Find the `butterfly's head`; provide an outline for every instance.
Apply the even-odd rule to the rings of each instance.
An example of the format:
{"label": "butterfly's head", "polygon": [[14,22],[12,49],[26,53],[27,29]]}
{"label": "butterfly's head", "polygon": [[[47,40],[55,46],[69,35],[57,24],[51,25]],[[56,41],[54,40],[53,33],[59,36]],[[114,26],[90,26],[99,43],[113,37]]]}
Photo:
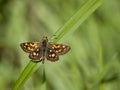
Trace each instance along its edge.
{"label": "butterfly's head", "polygon": [[42,39],[42,44],[46,46],[48,41],[48,39],[45,35]]}
{"label": "butterfly's head", "polygon": [[42,41],[48,41],[48,40],[47,36],[43,36]]}

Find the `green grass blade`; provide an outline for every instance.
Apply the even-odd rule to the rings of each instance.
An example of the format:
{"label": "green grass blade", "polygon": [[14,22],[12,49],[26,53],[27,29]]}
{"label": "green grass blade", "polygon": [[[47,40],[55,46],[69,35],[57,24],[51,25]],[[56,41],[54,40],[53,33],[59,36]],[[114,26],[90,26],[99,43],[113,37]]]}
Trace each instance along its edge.
{"label": "green grass blade", "polygon": [[102,79],[104,78],[107,73],[111,68],[117,56],[117,52],[116,54],[112,56],[112,58],[109,62],[104,68],[104,69],[98,76],[95,80],[93,84],[87,89],[89,90],[93,90],[97,85],[101,83]]}
{"label": "green grass blade", "polygon": [[37,68],[37,63],[32,63],[34,62],[30,61],[21,74],[16,82],[15,86],[14,86],[13,90],[19,90],[24,84],[27,80],[34,72]]}
{"label": "green grass blade", "polygon": [[82,25],[82,22],[86,20],[88,16],[89,16],[102,4],[103,0],[87,0],[80,8],[67,22],[63,25],[64,26],[59,29],[59,31],[58,29],[54,35],[56,36],[52,36],[51,40],[54,40],[52,41],[57,42],[59,40],[66,34],[70,31],[71,32],[75,31],[80,25],[81,23]]}

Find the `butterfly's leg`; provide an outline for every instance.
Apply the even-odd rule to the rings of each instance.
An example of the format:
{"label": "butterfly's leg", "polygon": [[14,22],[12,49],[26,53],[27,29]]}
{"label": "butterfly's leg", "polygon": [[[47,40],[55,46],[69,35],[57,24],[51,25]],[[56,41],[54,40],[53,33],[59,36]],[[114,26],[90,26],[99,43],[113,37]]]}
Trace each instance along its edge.
{"label": "butterfly's leg", "polygon": [[41,61],[42,61],[42,64],[44,64],[45,58],[43,57]]}
{"label": "butterfly's leg", "polygon": [[44,57],[41,57],[40,59],[40,63],[41,61],[43,65],[44,63],[44,59],[45,61]]}
{"label": "butterfly's leg", "polygon": [[44,59],[42,59],[42,64],[44,64]]}

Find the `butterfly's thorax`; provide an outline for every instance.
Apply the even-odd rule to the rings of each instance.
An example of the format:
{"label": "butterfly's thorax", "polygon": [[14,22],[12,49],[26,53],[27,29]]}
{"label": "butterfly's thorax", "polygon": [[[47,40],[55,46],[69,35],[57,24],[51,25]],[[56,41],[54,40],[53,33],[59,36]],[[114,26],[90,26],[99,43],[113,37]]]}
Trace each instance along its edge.
{"label": "butterfly's thorax", "polygon": [[42,50],[43,58],[42,58],[44,61],[45,57],[45,53],[47,48],[48,39],[47,38],[43,38],[42,45]]}
{"label": "butterfly's thorax", "polygon": [[47,46],[47,41],[45,40],[43,41],[42,42],[42,46],[45,47]]}

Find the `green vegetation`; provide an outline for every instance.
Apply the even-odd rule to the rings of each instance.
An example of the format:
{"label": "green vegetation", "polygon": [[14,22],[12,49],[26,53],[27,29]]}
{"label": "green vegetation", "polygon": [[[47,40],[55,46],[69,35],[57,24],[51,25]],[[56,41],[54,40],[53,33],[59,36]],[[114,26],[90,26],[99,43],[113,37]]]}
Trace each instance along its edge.
{"label": "green vegetation", "polygon": [[[1,49],[0,56],[0,90],[10,90],[8,89],[21,90],[119,90],[120,86],[120,47],[119,49],[120,44],[119,39],[120,41],[120,14],[119,10],[120,6],[118,0],[114,0],[110,2],[107,0],[106,1],[100,0],[36,0],[32,1],[26,0],[16,0],[14,1],[0,0],[0,51]],[[27,53],[23,52],[20,47],[20,43],[29,41],[41,41],[43,36],[47,36],[49,39],[51,41],[64,44],[71,46],[71,51],[65,55],[60,56],[60,60],[57,62],[50,62],[46,60],[44,65],[41,63],[34,63],[29,60]]]}

